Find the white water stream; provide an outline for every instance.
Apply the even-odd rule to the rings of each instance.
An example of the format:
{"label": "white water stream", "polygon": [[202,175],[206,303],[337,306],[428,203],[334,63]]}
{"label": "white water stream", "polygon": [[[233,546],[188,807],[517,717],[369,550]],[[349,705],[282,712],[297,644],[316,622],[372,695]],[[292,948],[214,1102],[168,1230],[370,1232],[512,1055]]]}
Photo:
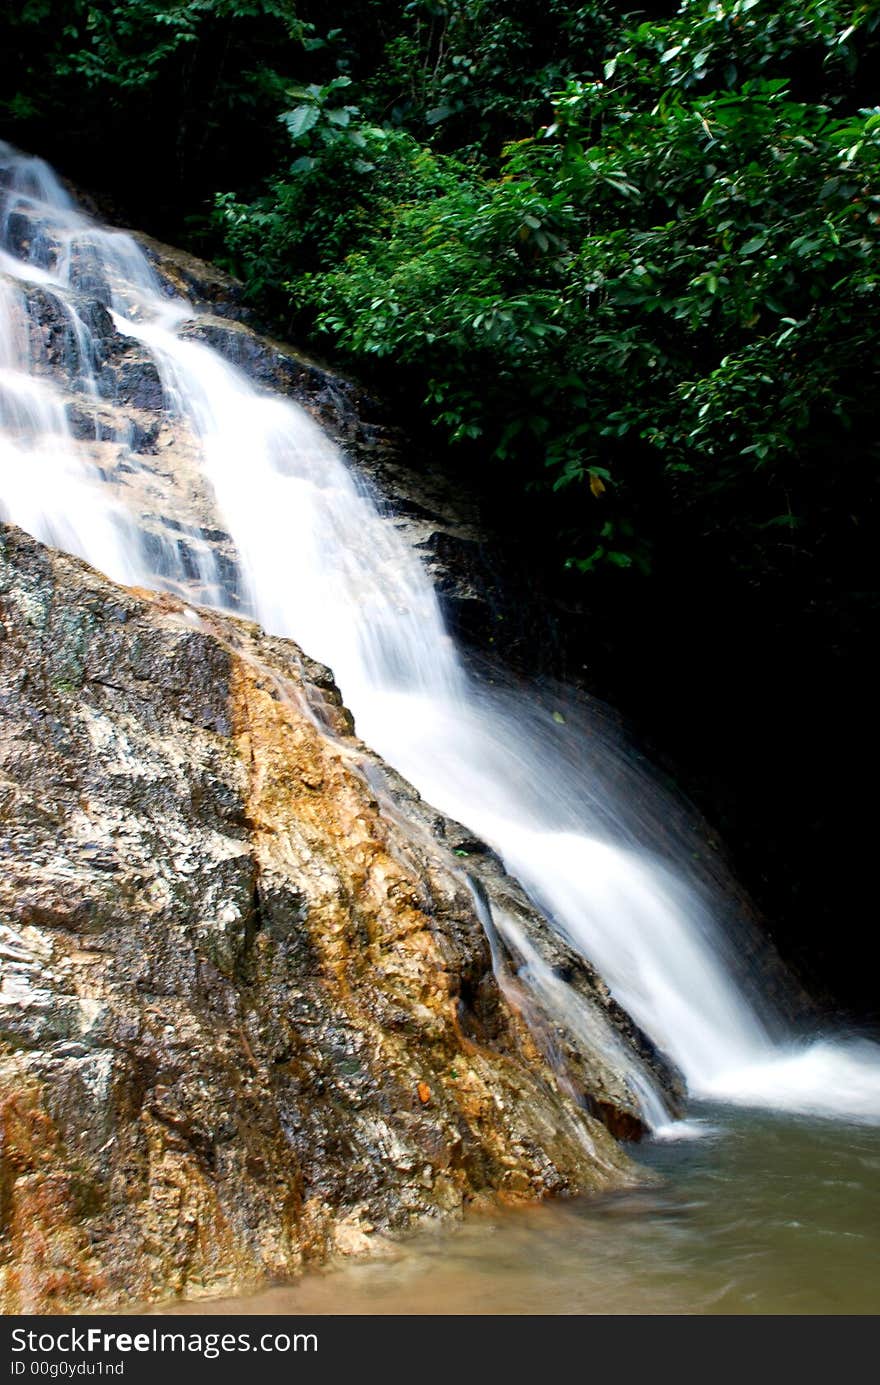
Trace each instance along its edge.
{"label": "white water stream", "polygon": [[[46,542],[81,556],[115,580],[160,588],[193,579],[173,545],[144,542],[144,520],[170,513],[179,499],[157,495],[155,469],[139,510],[128,502],[104,462],[107,443],[126,451],[126,427],[108,425],[92,316],[96,299],[108,308],[118,332],[145,347],[160,374],[167,413],[191,432],[198,465],[213,497],[219,526],[230,535],[236,552],[239,605],[271,632],[295,639],[309,655],[331,666],[362,738],[405,775],[427,799],[492,845],[555,926],[598,970],[622,1005],[683,1071],[691,1091],[701,1097],[880,1123],[880,1046],[861,1039],[794,1038],[766,1005],[745,992],[734,949],[706,894],[621,827],[633,805],[610,802],[607,784],[599,793],[586,750],[582,759],[527,702],[476,683],[466,672],[446,628],[435,593],[416,555],[360,486],[337,448],[299,406],[259,390],[212,348],[179,333],[197,312],[162,288],[135,239],[103,228],[80,212],[48,166],[0,144],[0,515]],[[49,376],[34,301],[52,299],[56,319],[64,323],[69,383]],[[204,600],[228,605],[228,587],[209,546],[195,541],[197,576]],[[664,1106],[642,1076],[634,1084],[650,1124],[662,1125]],[[663,821],[662,793],[646,783],[642,788],[657,824]],[[130,473],[142,466],[133,447],[127,459]]]}

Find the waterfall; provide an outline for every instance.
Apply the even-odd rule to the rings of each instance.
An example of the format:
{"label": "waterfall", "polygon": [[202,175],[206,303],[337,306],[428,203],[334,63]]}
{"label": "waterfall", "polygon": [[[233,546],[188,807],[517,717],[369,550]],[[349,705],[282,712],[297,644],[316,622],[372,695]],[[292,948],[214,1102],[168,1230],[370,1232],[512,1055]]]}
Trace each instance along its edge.
{"label": "waterfall", "polygon": [[[339,450],[299,405],[262,391],[190,331],[199,313],[160,283],[134,237],[104,228],[80,211],[47,165],[0,144],[0,514],[48,543],[79,555],[120,582],[195,592],[203,603],[246,613],[332,668],[362,738],[407,777],[428,800],[492,846],[559,933],[595,967],[625,1010],[682,1069],[691,1092],[701,1097],[867,1121],[880,1121],[880,1046],[846,1037],[802,1039],[788,1033],[769,1003],[751,995],[735,962],[736,940],[718,923],[712,899],[651,843],[651,825],[638,834],[626,827],[634,805],[614,799],[614,787],[597,782],[589,732],[574,744],[523,695],[479,683],[464,668],[423,565],[356,479]],[[120,418],[104,375],[108,319],[159,375],[164,412],[188,443],[187,474],[174,478],[136,444],[136,407]],[[225,567],[205,537],[205,506],[234,549]],[[564,985],[532,968],[534,982],[558,1006],[565,1007]],[[661,791],[645,782],[640,788],[657,824],[665,814]],[[641,1080],[643,1110],[656,1126],[663,1111]],[[64,353],[65,377],[51,367],[49,338]]]}

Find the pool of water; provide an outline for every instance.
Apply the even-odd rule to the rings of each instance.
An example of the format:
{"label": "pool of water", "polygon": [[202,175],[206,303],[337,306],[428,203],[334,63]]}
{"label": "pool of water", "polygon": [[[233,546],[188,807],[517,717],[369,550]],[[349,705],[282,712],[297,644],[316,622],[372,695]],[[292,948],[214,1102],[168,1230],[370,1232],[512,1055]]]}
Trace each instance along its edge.
{"label": "pool of water", "polygon": [[340,1263],[246,1297],[162,1306],[153,1311],[210,1314],[870,1314],[880,1311],[880,1128],[714,1108],[694,1111],[697,1138],[642,1145],[635,1156],[661,1176],[657,1186],[615,1195],[476,1216],[457,1227],[417,1234],[375,1260]]}

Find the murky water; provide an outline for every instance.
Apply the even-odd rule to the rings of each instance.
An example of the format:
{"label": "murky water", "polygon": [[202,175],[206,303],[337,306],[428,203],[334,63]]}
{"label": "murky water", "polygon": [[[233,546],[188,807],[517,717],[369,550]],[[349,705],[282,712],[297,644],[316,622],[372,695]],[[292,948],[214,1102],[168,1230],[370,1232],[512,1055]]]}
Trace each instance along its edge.
{"label": "murky water", "polygon": [[722,1110],[715,1107],[696,1113],[713,1131],[698,1139],[643,1147],[638,1156],[663,1177],[658,1187],[600,1199],[555,1204],[473,1218],[462,1227],[422,1233],[373,1262],[351,1262],[309,1274],[293,1285],[272,1287],[250,1297],[164,1306],[158,1312],[279,1314],[871,1314],[880,1311],[880,1129]]}

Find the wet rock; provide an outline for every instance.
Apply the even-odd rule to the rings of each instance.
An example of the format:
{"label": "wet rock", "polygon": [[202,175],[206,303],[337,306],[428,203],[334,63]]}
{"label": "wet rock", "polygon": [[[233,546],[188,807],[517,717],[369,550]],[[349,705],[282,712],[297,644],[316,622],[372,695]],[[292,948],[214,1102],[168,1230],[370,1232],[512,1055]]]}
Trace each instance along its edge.
{"label": "wet rock", "polygon": [[244,302],[242,284],[216,266],[199,259],[180,249],[166,245],[139,231],[131,231],[132,235],[146,253],[157,275],[169,296],[192,300],[206,306],[218,317],[228,317],[243,321],[248,321],[251,315]]}
{"label": "wet rock", "polygon": [[[601,1049],[582,1045],[567,1062],[564,1035],[517,1006],[514,953],[501,937],[512,985],[497,986],[480,901],[488,898],[495,920],[531,907],[494,858],[434,810],[357,740],[329,671],[247,623],[194,610],[173,596],[121,590],[79,562],[7,528],[0,531],[0,831],[6,868],[0,882],[0,1304],[6,1312],[85,1311],[180,1295],[231,1293],[342,1249],[363,1251],[373,1236],[452,1216],[488,1196],[519,1199],[620,1186],[639,1176],[605,1128],[631,1129],[633,1098]],[[590,971],[547,939],[537,944],[569,971],[590,1014],[636,1048],[640,1042]]]}
{"label": "wet rock", "polygon": [[[100,393],[111,402],[129,409],[151,412],[155,415],[162,411],[164,400],[163,388],[156,366],[146,352],[139,351],[129,346],[121,358],[110,358],[104,364],[100,382]],[[151,435],[155,441],[155,428]]]}

